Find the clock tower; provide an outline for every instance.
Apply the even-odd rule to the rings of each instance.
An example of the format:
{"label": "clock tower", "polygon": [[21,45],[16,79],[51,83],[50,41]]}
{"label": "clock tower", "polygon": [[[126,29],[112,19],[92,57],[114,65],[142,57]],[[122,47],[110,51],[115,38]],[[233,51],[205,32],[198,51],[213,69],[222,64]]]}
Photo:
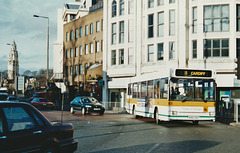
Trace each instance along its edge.
{"label": "clock tower", "polygon": [[15,80],[15,74],[17,77],[19,73],[19,69],[18,54],[17,47],[15,41],[13,41],[11,49],[9,55],[8,70],[8,80]]}

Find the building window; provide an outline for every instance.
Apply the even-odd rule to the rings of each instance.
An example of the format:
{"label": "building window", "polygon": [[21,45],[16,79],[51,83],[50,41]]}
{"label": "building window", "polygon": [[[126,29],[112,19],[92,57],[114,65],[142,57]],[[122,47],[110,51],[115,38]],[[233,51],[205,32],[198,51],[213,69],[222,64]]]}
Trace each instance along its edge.
{"label": "building window", "polygon": [[154,6],[154,0],[148,0],[148,8],[153,8]]}
{"label": "building window", "polygon": [[78,55],[78,47],[76,47],[75,50],[75,57],[79,56]]}
{"label": "building window", "polygon": [[116,44],[116,23],[113,23],[112,26],[112,44]]}
{"label": "building window", "polygon": [[159,43],[158,46],[157,59],[159,60],[163,60],[164,58],[164,44],[163,43]]}
{"label": "building window", "polygon": [[111,59],[113,60],[111,61],[112,65],[116,65],[116,50],[112,50]]}
{"label": "building window", "polygon": [[160,37],[164,36],[164,12],[160,12],[159,14],[158,12],[158,37]]}
{"label": "building window", "polygon": [[128,31],[129,29],[128,34],[128,42],[133,42],[134,38],[134,23],[132,19],[130,21],[129,19],[128,26]]}
{"label": "building window", "polygon": [[90,43],[90,54],[94,53],[93,52],[93,43]]}
{"label": "building window", "polygon": [[124,15],[124,0],[120,0],[120,5],[119,3],[120,10],[119,11],[119,15]]}
{"label": "building window", "polygon": [[74,57],[73,56],[73,48],[71,48],[70,51],[70,58]]}
{"label": "building window", "polygon": [[209,57],[228,57],[229,55],[229,39],[208,39],[204,40],[204,57],[208,58]]}
{"label": "building window", "polygon": [[124,43],[124,21],[121,21],[119,24],[119,43]]}
{"label": "building window", "polygon": [[237,5],[237,31],[240,31],[240,5]]}
{"label": "building window", "polygon": [[102,22],[101,27],[102,32],[103,30],[104,21],[102,19],[101,24]]}
{"label": "building window", "polygon": [[79,74],[82,74],[82,64],[80,64],[79,67]]}
{"label": "building window", "polygon": [[170,10],[169,13],[170,18],[169,23],[169,27],[170,25],[169,30],[169,35],[175,35],[175,10]]}
{"label": "building window", "polygon": [[128,64],[133,64],[133,48],[129,48],[128,51]]}
{"label": "building window", "polygon": [[170,5],[171,3],[175,3],[175,0],[169,0]]}
{"label": "building window", "polygon": [[197,33],[197,7],[193,7],[193,16],[192,20],[193,18],[192,23],[193,31],[191,32],[196,33]]}
{"label": "building window", "polygon": [[153,26],[154,22],[154,15],[152,14],[150,15],[148,15],[148,38],[152,38],[154,35],[154,24]]}
{"label": "building window", "polygon": [[120,66],[122,64],[124,64],[124,49],[120,49],[119,52],[119,62]]}
{"label": "building window", "polygon": [[68,78],[68,76],[69,72],[68,67],[67,65],[66,67],[66,72],[65,73]]}
{"label": "building window", "polygon": [[85,72],[87,70],[88,66],[87,62],[85,65]]}
{"label": "building window", "polygon": [[117,2],[114,0],[112,3],[112,17],[115,17],[117,13]]}
{"label": "building window", "polygon": [[93,24],[94,23],[90,24],[90,34],[93,34]]}
{"label": "building window", "polygon": [[84,28],[80,27],[80,37],[84,36],[83,35],[83,29]]}
{"label": "building window", "polygon": [[174,60],[175,58],[175,42],[169,42],[169,58],[170,60]]}
{"label": "building window", "polygon": [[237,50],[236,57],[239,58],[240,56],[240,39],[237,39]]}
{"label": "building window", "polygon": [[98,40],[96,43],[96,51],[94,52],[100,52],[100,42]]}
{"label": "building window", "polygon": [[193,54],[193,58],[197,58],[197,40],[193,40],[192,43],[192,48]]}
{"label": "building window", "polygon": [[78,27],[75,31],[75,38],[78,39]]}
{"label": "building window", "polygon": [[129,14],[133,14],[134,12],[134,0],[129,0],[128,12]]}
{"label": "building window", "polygon": [[71,30],[70,37],[71,40],[73,40],[73,30]]}
{"label": "building window", "polygon": [[220,31],[228,31],[229,29],[229,6],[227,5],[216,5],[212,6],[205,6],[204,9],[204,30],[205,32]]}
{"label": "building window", "polygon": [[154,62],[154,45],[148,45],[148,62]]}
{"label": "building window", "polygon": [[84,55],[83,54],[83,49],[81,45],[80,47],[80,56]]}
{"label": "building window", "polygon": [[66,50],[66,59],[69,59],[69,50],[70,49]]}
{"label": "building window", "polygon": [[88,44],[86,44],[85,47],[85,55],[89,54],[88,53]]}
{"label": "building window", "polygon": [[77,75],[79,71],[78,70],[78,66],[76,64],[75,69],[75,75]]}
{"label": "building window", "polygon": [[88,25],[86,25],[85,28],[85,34],[87,37],[88,33]]}
{"label": "building window", "polygon": [[67,32],[66,35],[66,41],[69,41],[69,32]]}
{"label": "building window", "polygon": [[96,24],[96,32],[99,32],[100,30],[100,21],[97,21]]}
{"label": "building window", "polygon": [[158,6],[163,5],[164,5],[164,0],[158,0]]}
{"label": "building window", "polygon": [[70,66],[70,74],[72,77],[73,73],[73,68],[74,67]]}

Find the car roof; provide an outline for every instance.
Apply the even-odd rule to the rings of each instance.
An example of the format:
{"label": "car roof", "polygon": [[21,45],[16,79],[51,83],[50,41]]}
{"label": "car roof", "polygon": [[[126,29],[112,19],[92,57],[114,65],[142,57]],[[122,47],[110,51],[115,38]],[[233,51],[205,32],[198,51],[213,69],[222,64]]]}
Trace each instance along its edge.
{"label": "car roof", "polygon": [[20,103],[18,102],[3,101],[0,101],[0,107],[3,106],[27,106],[25,105],[32,106],[30,104],[23,102]]}

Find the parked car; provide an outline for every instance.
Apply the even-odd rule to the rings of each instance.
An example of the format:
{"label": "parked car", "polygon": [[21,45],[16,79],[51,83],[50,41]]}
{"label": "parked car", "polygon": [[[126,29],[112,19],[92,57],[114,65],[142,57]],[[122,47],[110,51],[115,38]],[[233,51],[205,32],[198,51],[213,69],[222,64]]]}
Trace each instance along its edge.
{"label": "parked car", "polygon": [[30,99],[29,97],[29,102],[30,102],[35,98],[43,98],[51,100],[54,100],[54,96],[52,92],[50,91],[48,92],[38,92],[34,93],[32,97]]}
{"label": "parked car", "polygon": [[8,96],[6,100],[12,102],[19,102],[19,101],[16,96]]}
{"label": "parked car", "polygon": [[49,101],[48,99],[42,98],[34,98],[31,102],[31,104],[35,107],[39,109],[54,109],[55,108],[55,104],[54,103]]}
{"label": "parked car", "polygon": [[87,97],[77,97],[73,99],[70,104],[70,113],[73,114],[77,111],[82,111],[80,112],[84,115],[87,113],[100,113],[98,114],[103,115],[105,111],[105,108],[100,104],[94,103]]}
{"label": "parked car", "polygon": [[27,103],[17,103],[1,102],[0,105],[0,152],[73,152],[77,149],[78,141],[73,138],[73,131],[74,133],[73,125],[69,123],[52,123],[47,120],[36,108]]}

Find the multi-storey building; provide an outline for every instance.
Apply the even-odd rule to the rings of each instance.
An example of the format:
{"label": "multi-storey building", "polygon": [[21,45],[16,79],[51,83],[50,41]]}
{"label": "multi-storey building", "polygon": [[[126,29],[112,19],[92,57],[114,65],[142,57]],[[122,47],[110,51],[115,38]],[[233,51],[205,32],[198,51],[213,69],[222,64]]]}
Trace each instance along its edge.
{"label": "multi-storey building", "polygon": [[70,98],[74,98],[77,94],[84,95],[90,95],[95,97],[101,100],[102,95],[101,93],[101,89],[99,89],[97,83],[98,79],[102,78],[102,62],[103,27],[103,15],[102,2],[101,5],[95,4],[98,7],[91,6],[96,9],[91,9],[91,13],[70,22],[64,24],[63,31],[63,75],[65,79],[68,83],[68,89],[70,94]]}
{"label": "multi-storey building", "polygon": [[127,85],[133,79],[137,80],[146,79],[150,76],[161,73],[169,73],[170,68],[182,68],[209,69],[213,70],[215,74],[218,91],[217,98],[220,98],[221,94],[227,94],[222,91],[229,91],[235,89],[240,86],[239,82],[235,75],[235,59],[240,56],[239,52],[240,46],[240,0],[110,0],[104,0],[104,45],[103,54],[104,60],[103,71],[103,75],[105,82],[103,97],[103,102],[110,102],[105,104],[106,107],[124,107]]}
{"label": "multi-storey building", "polygon": [[63,77],[63,31],[63,25],[69,22],[71,22],[88,14],[89,12],[89,8],[91,8],[92,4],[95,4],[95,1],[92,1],[80,0],[70,3],[68,3],[64,4],[62,9],[58,9],[58,13],[57,36],[57,40],[54,42],[53,47],[54,60],[53,63],[53,70],[54,76],[53,78],[57,86],[62,89],[62,92],[66,91],[66,87],[64,82],[65,80]]}

